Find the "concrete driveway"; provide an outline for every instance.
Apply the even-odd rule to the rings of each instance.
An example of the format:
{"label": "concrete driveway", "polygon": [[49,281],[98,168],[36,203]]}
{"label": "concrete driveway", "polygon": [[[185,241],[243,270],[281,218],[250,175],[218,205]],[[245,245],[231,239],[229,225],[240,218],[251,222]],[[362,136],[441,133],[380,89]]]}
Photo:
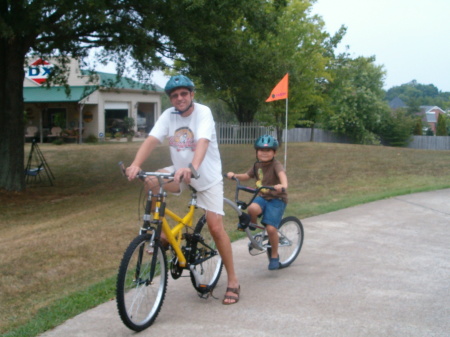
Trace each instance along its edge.
{"label": "concrete driveway", "polygon": [[198,299],[188,277],[170,281],[164,305],[154,324],[138,335],[124,326],[117,313],[115,301],[111,301],[81,314],[41,336],[87,337],[137,336],[247,336],[450,336],[450,189],[391,198],[302,220],[305,231],[305,241],[298,259],[288,268],[277,271],[268,271],[266,255],[252,256],[248,255],[246,239],[233,243],[236,268],[241,284],[241,298],[238,304],[225,306],[220,303],[226,287],[226,277],[222,276],[214,294],[220,298]]}

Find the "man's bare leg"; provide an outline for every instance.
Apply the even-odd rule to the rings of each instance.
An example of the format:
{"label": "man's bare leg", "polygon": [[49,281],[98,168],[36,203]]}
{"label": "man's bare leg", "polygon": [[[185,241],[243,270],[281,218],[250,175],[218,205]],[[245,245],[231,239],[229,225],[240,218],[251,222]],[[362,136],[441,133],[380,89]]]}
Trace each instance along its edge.
{"label": "man's bare leg", "polygon": [[[215,242],[227,272],[227,287],[239,289],[239,283],[235,273],[232,251],[231,242],[228,235],[224,229],[223,220],[223,216],[219,214],[212,212],[206,211],[206,218],[209,230]],[[230,304],[236,303],[238,299],[225,299],[223,303]],[[226,296],[235,296],[239,297],[235,293],[231,292],[226,292]]]}

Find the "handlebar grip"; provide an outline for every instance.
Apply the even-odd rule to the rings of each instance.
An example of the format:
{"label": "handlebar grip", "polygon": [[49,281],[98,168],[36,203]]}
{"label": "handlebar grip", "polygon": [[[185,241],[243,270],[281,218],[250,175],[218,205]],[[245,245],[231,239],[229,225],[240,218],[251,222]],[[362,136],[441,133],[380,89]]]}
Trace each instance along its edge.
{"label": "handlebar grip", "polygon": [[189,169],[191,170],[192,174],[192,175],[195,179],[199,179],[199,177],[200,177],[198,173],[193,166],[191,162],[189,165]]}
{"label": "handlebar grip", "polygon": [[123,176],[126,176],[126,171],[125,166],[123,162],[124,161],[120,161],[118,164],[120,169]]}

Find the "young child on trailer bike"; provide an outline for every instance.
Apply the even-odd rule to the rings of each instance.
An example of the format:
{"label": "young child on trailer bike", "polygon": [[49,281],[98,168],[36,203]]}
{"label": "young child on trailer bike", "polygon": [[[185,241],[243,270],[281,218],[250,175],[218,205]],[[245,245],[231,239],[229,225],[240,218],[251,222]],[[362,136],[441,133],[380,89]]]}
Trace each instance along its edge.
{"label": "young child on trailer bike", "polygon": [[275,191],[264,189],[259,194],[249,206],[247,210],[250,217],[250,227],[255,227],[257,222],[257,218],[262,216],[261,223],[265,226],[269,238],[269,242],[272,247],[270,261],[268,269],[273,270],[279,269],[278,242],[278,235],[277,230],[282,218],[287,202],[287,195],[286,190],[288,186],[287,176],[283,166],[279,161],[275,159],[275,155],[278,148],[278,141],[273,137],[269,135],[263,135],[256,140],[254,144],[257,160],[251,168],[245,173],[237,174],[233,172],[226,173],[229,179],[236,178],[241,181],[245,181],[255,177],[257,187],[266,186],[273,186]]}

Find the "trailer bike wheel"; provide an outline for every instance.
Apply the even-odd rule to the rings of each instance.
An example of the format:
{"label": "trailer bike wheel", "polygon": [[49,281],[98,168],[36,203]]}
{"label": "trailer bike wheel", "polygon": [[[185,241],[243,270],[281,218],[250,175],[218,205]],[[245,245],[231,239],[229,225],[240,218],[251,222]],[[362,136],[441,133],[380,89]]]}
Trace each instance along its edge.
{"label": "trailer bike wheel", "polygon": [[[304,232],[303,227],[301,221],[297,218],[292,216],[288,216],[290,217],[283,218],[281,222],[278,230],[279,242],[278,251],[280,266],[280,268],[284,268],[289,266],[298,256],[302,247],[304,236]],[[267,254],[269,261],[271,257],[271,248],[267,247]]]}

